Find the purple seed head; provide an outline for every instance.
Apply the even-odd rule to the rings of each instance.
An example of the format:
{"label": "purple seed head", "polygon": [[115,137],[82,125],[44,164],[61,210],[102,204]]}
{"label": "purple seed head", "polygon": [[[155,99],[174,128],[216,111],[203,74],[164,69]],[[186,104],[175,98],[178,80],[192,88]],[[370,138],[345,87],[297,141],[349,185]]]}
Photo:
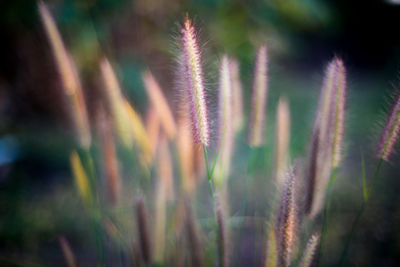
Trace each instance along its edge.
{"label": "purple seed head", "polygon": [[264,126],[265,114],[266,110],[267,94],[268,87],[267,85],[268,81],[267,70],[267,49],[266,45],[262,45],[259,49],[257,54],[254,72],[254,76],[252,98],[252,106],[250,122],[249,133],[249,145],[253,147],[261,146],[263,144]]}
{"label": "purple seed head", "polygon": [[209,143],[209,128],[207,116],[207,109],[206,104],[202,70],[201,66],[200,51],[197,42],[197,38],[194,27],[188,17],[186,17],[183,28],[181,29],[182,53],[182,66],[185,86],[189,100],[190,111],[192,119],[193,131],[196,142],[201,143],[207,146]]}
{"label": "purple seed head", "polygon": [[303,267],[308,267],[312,266],[312,264],[315,258],[315,252],[318,246],[320,238],[318,234],[314,234],[310,239],[306,247],[300,263],[298,266]]}
{"label": "purple seed head", "polygon": [[389,161],[394,149],[394,146],[399,136],[400,126],[400,94],[399,92],[391,113],[388,119],[382,135],[378,147],[378,151],[377,156],[385,161]]}
{"label": "purple seed head", "polygon": [[278,250],[280,266],[289,266],[291,261],[294,250],[297,242],[298,224],[298,212],[295,195],[295,176],[292,168],[287,174],[283,192],[281,198],[280,207],[277,224],[278,242]]}
{"label": "purple seed head", "polygon": [[243,115],[243,102],[242,85],[240,79],[239,62],[235,59],[231,58],[229,61],[231,75],[232,91],[232,96],[233,120],[234,128],[235,132],[239,132],[242,129],[244,120]]}

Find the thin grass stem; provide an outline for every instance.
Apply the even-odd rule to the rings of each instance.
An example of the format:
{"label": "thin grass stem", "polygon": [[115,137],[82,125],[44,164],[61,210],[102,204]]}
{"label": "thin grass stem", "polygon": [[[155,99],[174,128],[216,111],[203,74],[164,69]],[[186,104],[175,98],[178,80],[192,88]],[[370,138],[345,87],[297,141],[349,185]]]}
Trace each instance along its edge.
{"label": "thin grass stem", "polygon": [[380,158],[374,175],[372,179],[369,187],[367,193],[367,199],[363,198],[363,200],[362,204],[352,225],[350,234],[348,238],[345,246],[340,259],[338,266],[343,266],[350,246],[351,241],[359,222],[364,211],[366,207],[371,194],[374,187],[376,183],[378,175],[380,171],[383,162],[383,158]]}
{"label": "thin grass stem", "polygon": [[334,168],[331,173],[328,185],[327,190],[325,205],[323,213],[323,222],[321,230],[321,234],[320,243],[317,255],[318,265],[319,266],[321,266],[321,261],[323,253],[323,246],[327,229],[328,225],[328,210],[330,206],[330,202],[331,198],[333,185],[336,179],[336,176],[338,168]]}

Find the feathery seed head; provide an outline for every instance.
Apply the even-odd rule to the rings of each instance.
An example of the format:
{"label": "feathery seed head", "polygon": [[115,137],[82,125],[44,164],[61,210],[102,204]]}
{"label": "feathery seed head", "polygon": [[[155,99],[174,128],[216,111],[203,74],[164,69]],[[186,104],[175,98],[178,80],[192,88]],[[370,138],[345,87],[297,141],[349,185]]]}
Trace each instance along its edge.
{"label": "feathery seed head", "polygon": [[305,249],[303,256],[299,265],[297,266],[304,267],[310,267],[312,264],[314,260],[314,255],[319,243],[319,239],[320,239],[318,234],[314,234],[310,239],[308,242],[307,246]]}
{"label": "feathery seed head", "polygon": [[279,260],[281,266],[289,266],[291,261],[293,252],[295,248],[297,242],[298,222],[298,211],[296,203],[295,192],[295,176],[292,169],[288,171],[282,195],[280,204],[280,208],[277,225],[278,238],[278,242]]}
{"label": "feathery seed head", "polygon": [[394,146],[397,141],[399,136],[400,126],[400,94],[399,92],[391,113],[388,119],[382,135],[378,147],[378,151],[377,156],[385,161],[389,161],[392,154],[393,154]]}
{"label": "feathery seed head", "polygon": [[181,31],[182,37],[181,36],[182,44],[182,58],[181,62],[183,70],[184,84],[185,89],[189,98],[190,107],[190,111],[192,119],[193,131],[196,142],[201,143],[207,146],[209,143],[209,125],[207,117],[207,110],[205,96],[205,91],[203,79],[203,75],[201,66],[200,53],[197,42],[197,39],[194,27],[187,16],[184,23],[184,26]]}
{"label": "feathery seed head", "polygon": [[264,126],[267,98],[268,88],[267,63],[268,65],[267,54],[267,49],[266,45],[262,45],[259,49],[257,54],[254,72],[254,76],[252,98],[252,104],[249,133],[249,145],[253,147],[257,147],[263,145]]}

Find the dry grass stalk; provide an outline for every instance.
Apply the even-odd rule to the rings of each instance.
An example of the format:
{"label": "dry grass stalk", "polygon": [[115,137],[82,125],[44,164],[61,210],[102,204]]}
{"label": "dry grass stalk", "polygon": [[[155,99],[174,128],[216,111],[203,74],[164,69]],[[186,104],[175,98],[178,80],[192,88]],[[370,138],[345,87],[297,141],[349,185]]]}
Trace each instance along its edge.
{"label": "dry grass stalk", "polygon": [[77,265],[77,263],[76,258],[68,241],[64,236],[59,236],[59,241],[67,266],[70,267],[76,267]]}

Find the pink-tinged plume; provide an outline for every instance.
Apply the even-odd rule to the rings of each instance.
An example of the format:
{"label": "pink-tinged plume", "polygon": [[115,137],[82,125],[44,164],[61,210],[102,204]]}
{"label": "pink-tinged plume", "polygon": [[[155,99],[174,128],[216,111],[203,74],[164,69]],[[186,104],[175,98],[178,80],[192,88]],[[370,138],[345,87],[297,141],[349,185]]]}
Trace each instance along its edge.
{"label": "pink-tinged plume", "polygon": [[332,168],[338,168],[342,155],[342,149],[344,122],[345,104],[346,82],[346,75],[344,66],[342,60],[335,58],[328,64],[321,92],[317,116],[314,126],[310,154],[307,186],[308,190],[305,211],[313,217],[318,214],[322,207],[324,202],[326,189]]}
{"label": "pink-tinged plume", "polygon": [[207,146],[209,143],[209,125],[207,117],[207,109],[206,104],[202,70],[201,66],[200,53],[197,42],[197,37],[193,26],[189,18],[185,18],[184,26],[181,31],[182,37],[181,36],[182,44],[182,58],[181,62],[183,71],[182,75],[183,75],[184,88],[187,92],[188,98],[190,105],[190,111],[192,119],[193,131],[196,142],[201,143]]}
{"label": "pink-tinged plume", "polygon": [[394,149],[394,146],[399,137],[400,125],[400,94],[399,92],[390,116],[384,129],[378,148],[378,154],[377,152],[378,157],[386,161],[389,161]]}
{"label": "pink-tinged plume", "polygon": [[268,86],[267,85],[268,81],[267,70],[267,47],[263,44],[259,49],[257,54],[254,72],[253,90],[252,97],[252,103],[250,123],[249,130],[249,145],[253,147],[257,147],[262,145],[264,141],[264,126],[266,107]]}

